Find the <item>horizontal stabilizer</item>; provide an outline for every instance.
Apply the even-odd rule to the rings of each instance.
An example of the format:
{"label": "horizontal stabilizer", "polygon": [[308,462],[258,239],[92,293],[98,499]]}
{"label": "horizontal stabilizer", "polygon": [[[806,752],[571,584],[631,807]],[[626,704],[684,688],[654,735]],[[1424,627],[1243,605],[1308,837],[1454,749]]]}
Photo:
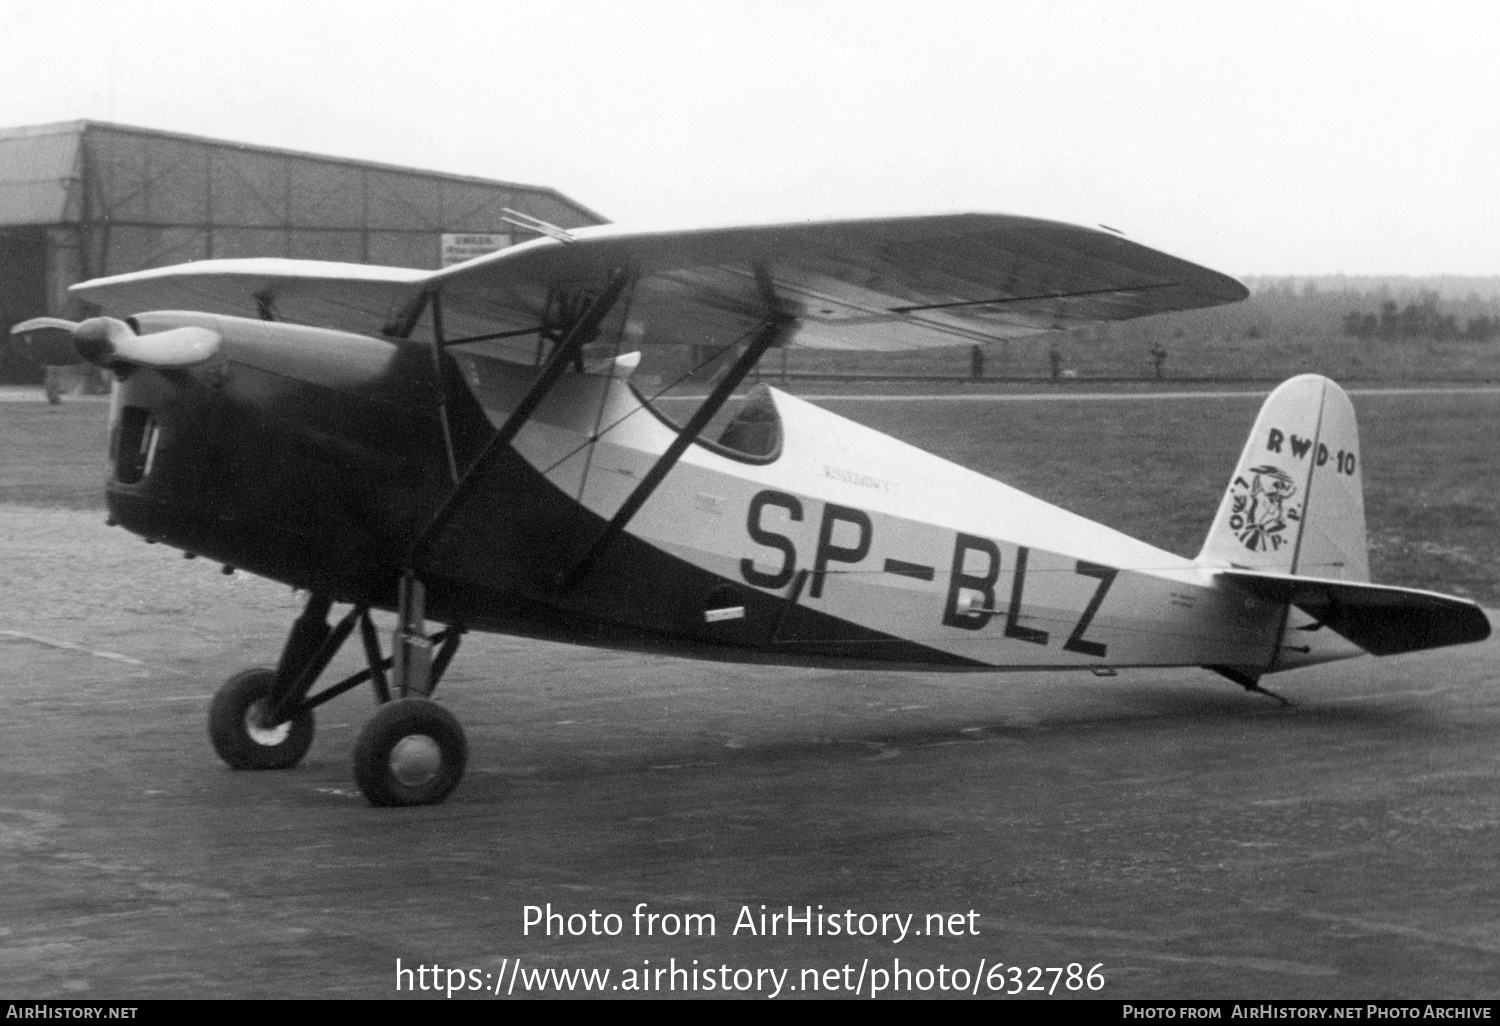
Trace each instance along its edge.
{"label": "horizontal stabilizer", "polygon": [[1294,605],[1326,627],[1374,655],[1389,655],[1485,640],[1492,630],[1485,612],[1469,600],[1413,589],[1276,573],[1233,570],[1221,570],[1216,575],[1261,599]]}

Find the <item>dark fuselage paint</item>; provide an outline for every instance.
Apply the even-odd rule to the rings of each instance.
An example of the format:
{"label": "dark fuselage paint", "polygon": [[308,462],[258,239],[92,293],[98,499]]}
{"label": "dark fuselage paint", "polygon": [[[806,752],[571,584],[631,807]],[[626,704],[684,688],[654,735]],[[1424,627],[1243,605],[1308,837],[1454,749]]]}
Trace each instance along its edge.
{"label": "dark fuselage paint", "polygon": [[[136,534],[342,601],[392,609],[409,547],[453,486],[437,404],[439,390],[428,345],[235,318],[159,313],[138,317],[143,333],[194,323],[220,331],[223,341],[219,358],[187,370],[132,369],[121,382],[115,401],[116,426],[125,407],[146,410],[159,431],[150,473],[131,485],[112,479],[107,498],[112,518]],[[572,588],[560,592],[557,580],[605,525],[506,447],[482,466],[479,483],[415,569],[426,583],[429,617],[474,628],[587,644],[741,661],[837,666],[899,664],[977,669],[979,664],[797,605],[789,589],[777,594],[727,580],[624,534]],[[458,468],[468,469],[492,433],[489,422],[465,386],[444,393]],[[731,622],[705,623],[705,610],[743,604],[746,615]],[[450,361],[443,374],[450,384],[462,380]]]}

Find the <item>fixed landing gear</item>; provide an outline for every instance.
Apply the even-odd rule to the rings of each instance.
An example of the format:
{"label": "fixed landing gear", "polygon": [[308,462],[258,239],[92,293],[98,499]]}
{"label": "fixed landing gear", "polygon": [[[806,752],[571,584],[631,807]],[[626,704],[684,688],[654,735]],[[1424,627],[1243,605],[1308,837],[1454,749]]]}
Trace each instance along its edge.
{"label": "fixed landing gear", "polygon": [[[413,578],[403,579],[393,656],[383,656],[368,607],[355,606],[333,627],[326,622],[333,600],[314,593],[292,628],[277,668],[249,669],[230,678],[215,695],[209,710],[209,735],[217,754],[234,769],[286,769],[298,764],[310,748],[314,733],[314,708],[368,681],[381,707],[361,731],[353,753],[354,776],[367,800],[380,807],[441,803],[460,782],[467,758],[467,743],[457,718],[429,697],[459,647],[463,629],[450,626],[429,637],[425,632],[422,585]],[[360,632],[368,667],[311,696],[312,687],[356,627]]]}
{"label": "fixed landing gear", "polygon": [[290,768],[300,762],[311,746],[314,734],[314,719],[311,711],[303,712],[293,718],[271,726],[266,725],[265,715],[277,672],[270,668],[252,668],[234,675],[216,692],[209,711],[209,735],[216,753],[233,769],[262,770]]}
{"label": "fixed landing gear", "polygon": [[377,806],[434,805],[444,800],[460,781],[467,759],[467,742],[457,719],[445,708],[426,698],[402,698],[383,705],[362,729],[353,756],[355,779],[368,801]]}

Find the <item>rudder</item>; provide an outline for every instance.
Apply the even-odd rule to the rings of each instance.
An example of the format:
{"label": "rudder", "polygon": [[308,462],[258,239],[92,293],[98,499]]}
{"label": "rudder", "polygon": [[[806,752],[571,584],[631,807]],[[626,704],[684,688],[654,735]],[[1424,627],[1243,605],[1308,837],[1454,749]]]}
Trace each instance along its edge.
{"label": "rudder", "polygon": [[1265,400],[1243,450],[1197,561],[1207,566],[1225,566],[1348,581],[1369,582],[1368,558],[1357,423],[1349,397],[1335,382],[1318,375],[1302,375],[1284,382]]}

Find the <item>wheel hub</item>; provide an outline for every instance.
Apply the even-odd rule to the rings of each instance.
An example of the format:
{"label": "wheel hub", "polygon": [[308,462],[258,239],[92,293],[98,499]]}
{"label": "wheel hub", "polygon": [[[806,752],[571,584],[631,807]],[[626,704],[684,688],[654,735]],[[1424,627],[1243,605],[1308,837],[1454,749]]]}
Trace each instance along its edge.
{"label": "wheel hub", "polygon": [[428,783],[437,777],[442,767],[442,754],[438,744],[433,738],[422,734],[413,734],[402,738],[391,749],[389,759],[391,774],[405,787],[418,787]]}
{"label": "wheel hub", "polygon": [[264,723],[264,714],[267,708],[267,699],[260,699],[249,706],[246,711],[244,720],[246,733],[253,741],[262,746],[273,747],[285,741],[291,732],[292,724],[290,720],[268,728]]}

